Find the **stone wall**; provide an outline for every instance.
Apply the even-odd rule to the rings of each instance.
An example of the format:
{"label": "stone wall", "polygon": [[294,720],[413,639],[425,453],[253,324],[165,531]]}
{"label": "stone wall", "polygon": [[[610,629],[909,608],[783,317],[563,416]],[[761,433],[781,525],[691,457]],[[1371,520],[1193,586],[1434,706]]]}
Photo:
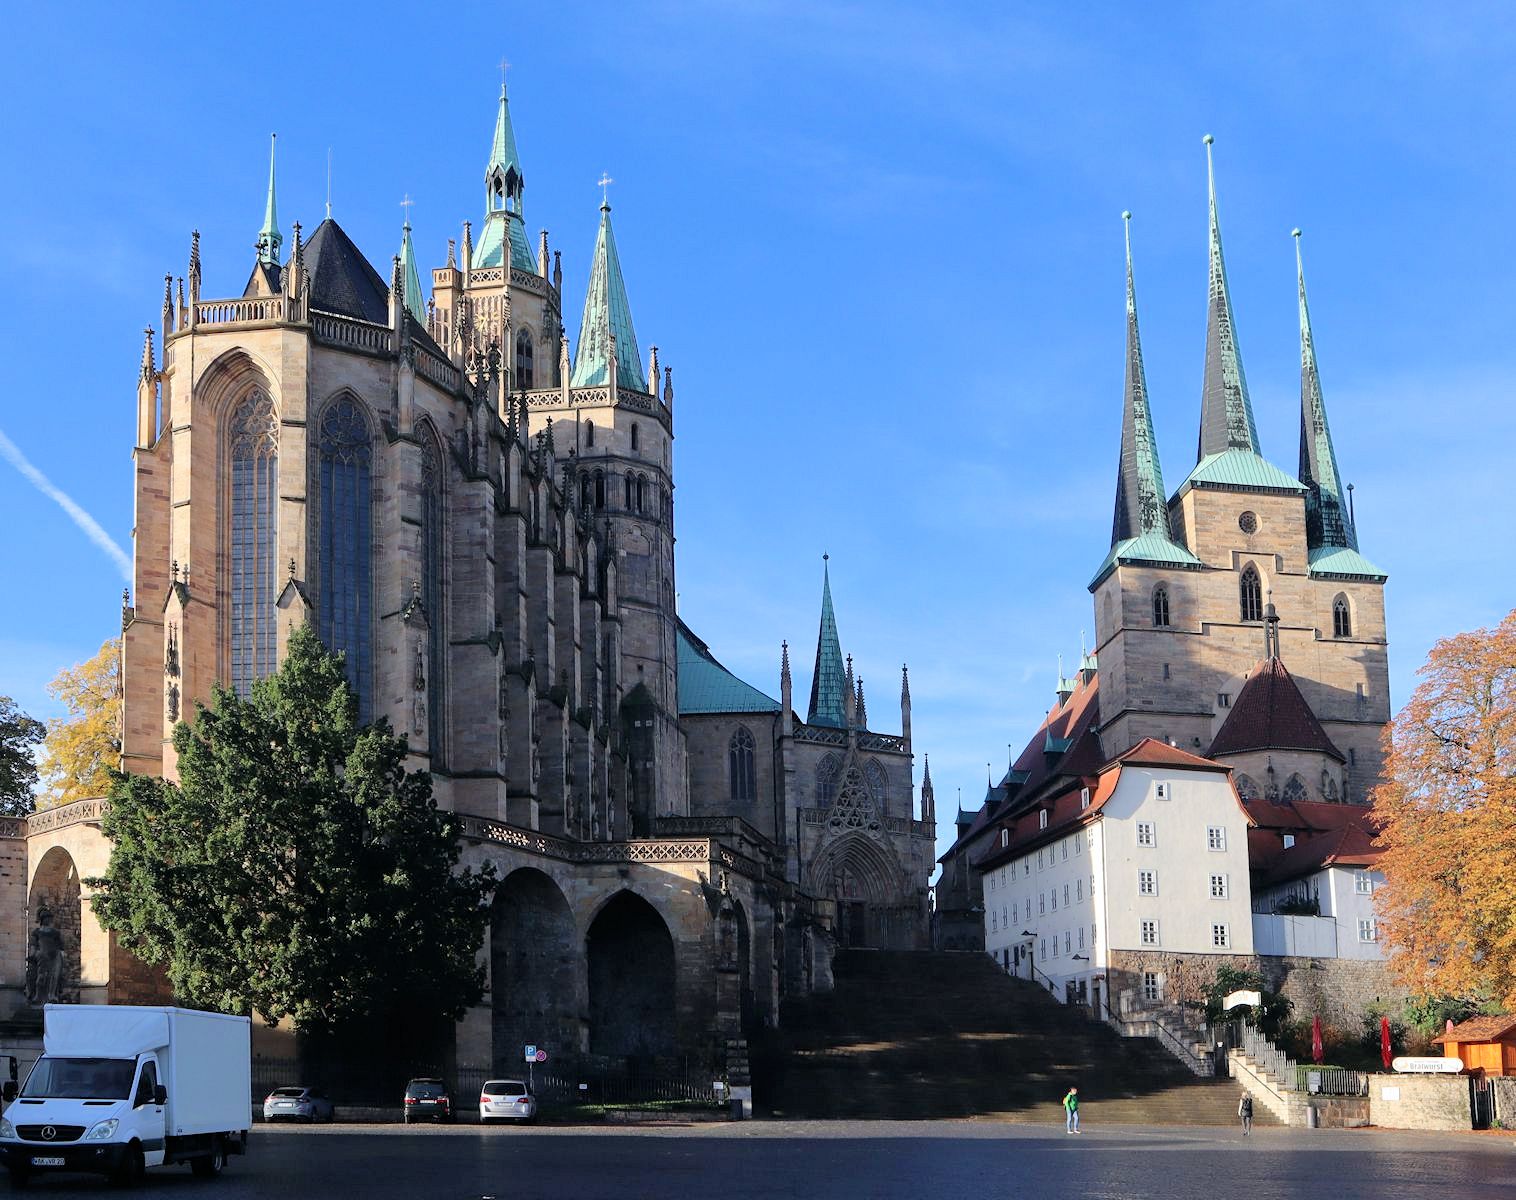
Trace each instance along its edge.
{"label": "stone wall", "polygon": [[1308,1020],[1319,1015],[1325,1025],[1355,1029],[1370,1004],[1382,1003],[1392,1008],[1398,1007],[1407,997],[1407,991],[1393,981],[1385,962],[1347,959],[1282,957],[1259,957],[1257,964],[1269,988],[1280,992],[1293,1002],[1293,1019]]}
{"label": "stone wall", "polygon": [[1108,955],[1107,990],[1112,1006],[1119,1012],[1143,1008],[1142,987],[1144,972],[1157,972],[1163,980],[1162,1004],[1203,1003],[1203,990],[1212,982],[1219,966],[1228,965],[1243,971],[1257,969],[1257,959],[1244,955],[1218,955],[1168,952],[1160,950],[1111,950]]}
{"label": "stone wall", "polygon": [[1468,1130],[1472,1128],[1472,1116],[1469,1079],[1463,1076],[1378,1075],[1370,1076],[1370,1115],[1372,1125],[1384,1128],[1428,1130]]}
{"label": "stone wall", "polygon": [[1516,1077],[1495,1077],[1491,1079],[1495,1094],[1495,1119],[1499,1121],[1504,1128],[1516,1128]]}

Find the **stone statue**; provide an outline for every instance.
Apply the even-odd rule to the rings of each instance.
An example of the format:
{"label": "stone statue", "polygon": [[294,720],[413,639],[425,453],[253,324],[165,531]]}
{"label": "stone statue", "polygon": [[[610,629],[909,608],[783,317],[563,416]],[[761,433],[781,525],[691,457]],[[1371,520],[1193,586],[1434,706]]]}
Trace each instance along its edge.
{"label": "stone statue", "polygon": [[52,914],[46,907],[38,911],[38,925],[31,931],[26,964],[26,996],[29,1003],[39,1006],[60,1001],[63,981],[64,949],[62,932],[52,925]]}

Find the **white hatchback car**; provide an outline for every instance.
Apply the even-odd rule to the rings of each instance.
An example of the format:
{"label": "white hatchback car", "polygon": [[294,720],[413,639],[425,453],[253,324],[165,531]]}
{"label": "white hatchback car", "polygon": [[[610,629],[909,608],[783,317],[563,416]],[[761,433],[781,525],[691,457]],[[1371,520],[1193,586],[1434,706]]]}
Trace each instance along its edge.
{"label": "white hatchback car", "polygon": [[524,1081],[499,1079],[487,1081],[482,1087],[479,1102],[479,1114],[482,1125],[499,1121],[533,1122],[538,1112],[537,1102]]}

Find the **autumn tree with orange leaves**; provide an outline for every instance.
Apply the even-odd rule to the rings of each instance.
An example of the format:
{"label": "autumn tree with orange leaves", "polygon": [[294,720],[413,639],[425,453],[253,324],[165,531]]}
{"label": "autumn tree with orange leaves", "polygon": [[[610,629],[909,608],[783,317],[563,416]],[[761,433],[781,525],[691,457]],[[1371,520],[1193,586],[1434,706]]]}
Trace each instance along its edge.
{"label": "autumn tree with orange leaves", "polygon": [[1378,900],[1381,929],[1392,955],[1390,965],[1398,979],[1418,994],[1492,999],[1516,1011],[1516,613],[1515,609],[1496,627],[1459,634],[1436,643],[1419,674],[1423,680],[1388,732],[1385,782],[1375,789],[1373,803],[1386,851],[1379,864],[1388,881]]}

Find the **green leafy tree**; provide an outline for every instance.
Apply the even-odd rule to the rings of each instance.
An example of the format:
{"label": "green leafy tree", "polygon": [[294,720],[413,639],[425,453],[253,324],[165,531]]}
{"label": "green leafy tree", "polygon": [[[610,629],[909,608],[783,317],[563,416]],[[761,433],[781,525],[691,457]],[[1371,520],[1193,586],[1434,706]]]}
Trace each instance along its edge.
{"label": "green leafy tree", "polygon": [[44,739],[46,727],[20,709],[11,697],[0,695],[0,816],[24,816],[32,811],[34,804],[33,794],[38,777],[38,769],[34,749]]}
{"label": "green leafy tree", "polygon": [[458,1017],[482,995],[483,973],[478,963],[494,881],[493,871],[459,871],[458,819],[435,806],[428,773],[405,771],[406,744],[383,722],[360,728],[340,657],[328,653],[309,629],[298,629],[279,672],[254,684],[248,700],[222,689],[174,732],[180,782],[138,776],[118,778],[104,827],[115,848],[94,906],[102,922],[142,959],[164,966],[181,1002],[227,1011],[255,1011],[273,1022],[288,1017],[300,1033],[330,1040],[356,1028],[416,1029]]}

